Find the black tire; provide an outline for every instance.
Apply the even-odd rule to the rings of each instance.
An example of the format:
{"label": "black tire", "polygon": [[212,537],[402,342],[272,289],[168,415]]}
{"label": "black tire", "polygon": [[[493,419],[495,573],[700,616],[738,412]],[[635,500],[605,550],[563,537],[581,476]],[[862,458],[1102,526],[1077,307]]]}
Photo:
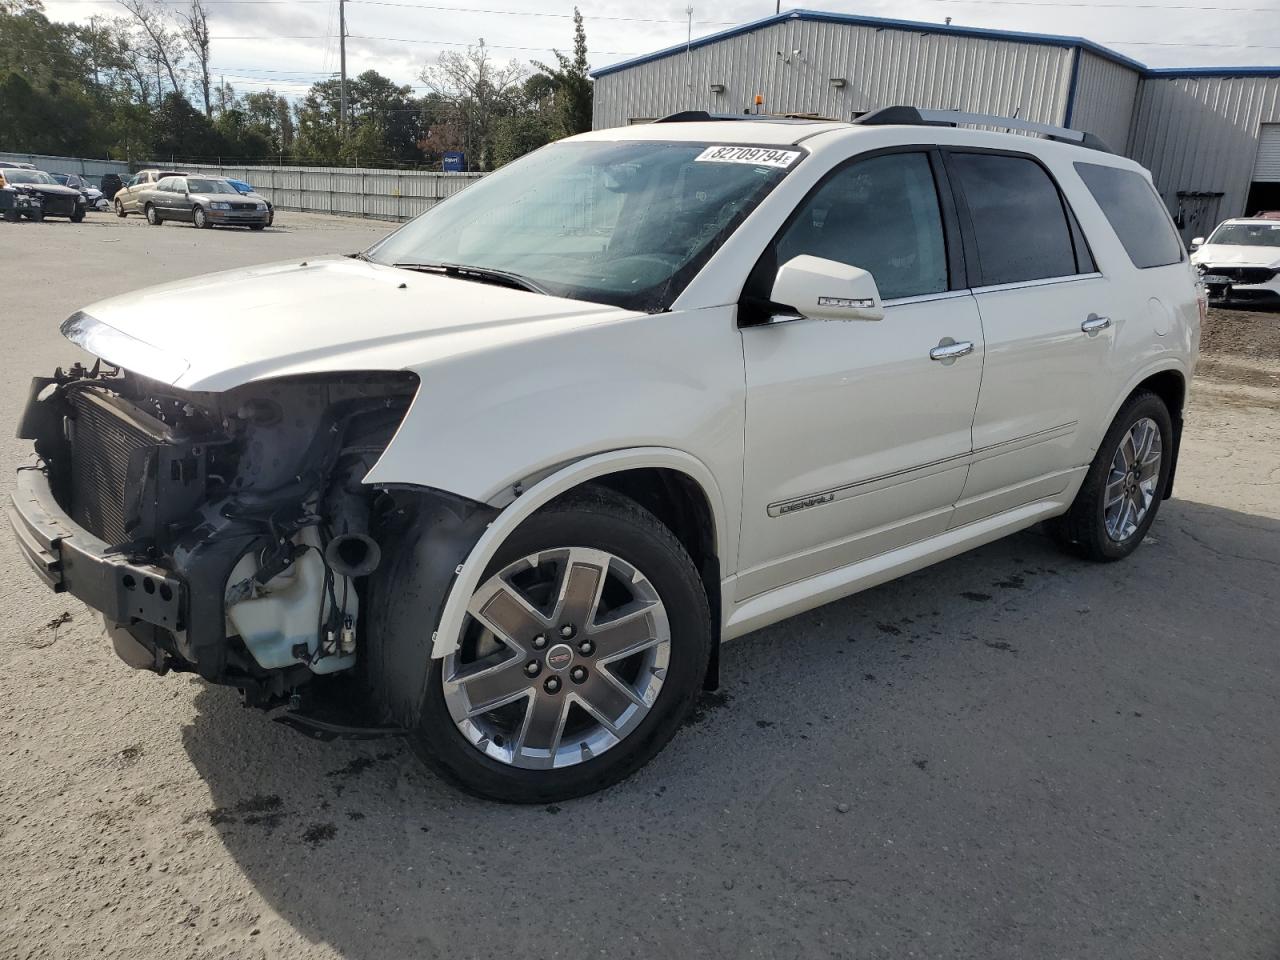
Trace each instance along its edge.
{"label": "black tire", "polygon": [[25,215],[29,221],[36,222],[43,222],[45,215],[42,208],[34,208],[28,210]]}
{"label": "black tire", "polygon": [[253,231],[263,231],[267,225],[263,224],[251,224],[249,228]]}
{"label": "black tire", "polygon": [[159,226],[163,225],[164,221],[159,212],[152,204],[149,203],[144,206],[144,214],[148,223],[153,226]]}
{"label": "black tire", "polygon": [[73,223],[81,223],[85,218],[85,211],[80,211],[71,215],[70,220]]}
{"label": "black tire", "polygon": [[114,199],[114,211],[116,216],[123,219],[127,217],[127,213],[120,199]]}
{"label": "black tire", "polygon": [[[634,501],[607,490],[590,488],[553,503],[527,520],[502,544],[484,578],[535,552],[572,545],[605,550],[631,564],[649,578],[666,609],[671,634],[670,653],[665,680],[649,712],[629,735],[594,758],[554,770],[520,768],[485,756],[461,735],[446,704],[442,681],[443,660],[431,662],[418,725],[408,737],[415,751],[435,770],[466,791],[485,798],[511,803],[545,803],[570,799],[601,790],[633,774],[671,740],[690,711],[704,681],[711,649],[711,627],[709,607],[703,584],[687,552],[669,529]],[[414,595],[411,586],[406,584],[406,595]]]}
{"label": "black tire", "polygon": [[[1172,460],[1174,434],[1170,413],[1164,401],[1154,393],[1142,389],[1128,399],[1114,419],[1101,444],[1069,512],[1047,523],[1048,531],[1067,549],[1087,559],[1099,562],[1111,562],[1125,558],[1140,545],[1154,521],[1167,486]],[[1118,541],[1108,531],[1105,518],[1106,491],[1113,460],[1121,443],[1134,425],[1145,418],[1154,421],[1158,428],[1162,448],[1155,493],[1145,515],[1133,531]]]}
{"label": "black tire", "polygon": [[193,223],[196,228],[201,229],[209,229],[211,224],[203,208],[196,206],[193,211]]}
{"label": "black tire", "polygon": [[4,209],[3,214],[3,219],[8,222],[18,222],[21,218],[21,213],[15,208]]}

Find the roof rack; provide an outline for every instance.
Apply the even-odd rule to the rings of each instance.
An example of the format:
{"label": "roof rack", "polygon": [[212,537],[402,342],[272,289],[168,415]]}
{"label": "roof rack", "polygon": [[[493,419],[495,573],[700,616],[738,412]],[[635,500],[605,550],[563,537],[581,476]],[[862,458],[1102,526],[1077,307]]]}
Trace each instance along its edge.
{"label": "roof rack", "polygon": [[1108,153],[1115,153],[1106,143],[1091,133],[1015,118],[969,112],[925,109],[908,106],[890,106],[868,113],[852,122],[862,125],[911,125],[956,127],[964,124],[997,127],[1034,133],[1056,141],[1064,142]]}
{"label": "roof rack", "polygon": [[750,121],[799,124],[803,123],[834,122],[826,118],[802,114],[775,115],[767,114],[711,113],[704,110],[685,110],[657,119],[653,123],[672,123],[722,121]]}

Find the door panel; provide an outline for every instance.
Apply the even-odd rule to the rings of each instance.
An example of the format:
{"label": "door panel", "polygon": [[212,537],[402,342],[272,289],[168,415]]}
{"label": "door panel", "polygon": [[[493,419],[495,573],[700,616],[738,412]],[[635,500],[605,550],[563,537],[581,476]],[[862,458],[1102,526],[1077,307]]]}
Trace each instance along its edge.
{"label": "door panel", "polygon": [[[742,599],[943,532],[964,485],[972,444],[971,427],[982,372],[982,331],[976,304],[963,285],[949,188],[940,195],[941,156],[917,149],[855,158],[833,169],[811,192],[758,263],[747,288],[747,305],[768,300],[777,266],[803,254],[867,269],[885,300],[883,320],[873,321],[779,320],[743,329],[747,395],[743,522],[735,599]],[[931,358],[931,351],[950,341],[972,344],[972,353],[956,358]]]}
{"label": "door panel", "polygon": [[[870,323],[799,320],[743,330],[747,377],[747,438],[738,600],[944,531],[966,478],[973,412],[982,371],[980,322],[973,298],[963,293],[929,301],[886,306],[884,320]],[[947,364],[929,359],[929,351],[945,337],[975,343],[975,353]]]}

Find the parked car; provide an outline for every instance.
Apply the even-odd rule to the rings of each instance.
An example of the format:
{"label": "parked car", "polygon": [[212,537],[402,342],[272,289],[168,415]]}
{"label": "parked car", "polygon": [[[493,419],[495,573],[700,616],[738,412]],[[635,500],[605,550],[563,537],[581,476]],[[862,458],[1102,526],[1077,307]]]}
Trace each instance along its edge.
{"label": "parked car", "polygon": [[[323,734],[399,730],[438,770],[478,795],[541,803],[595,791],[636,771],[678,731],[701,688],[714,686],[722,642],[1044,521],[1063,546],[1092,561],[1118,561],[1138,548],[1171,490],[1203,308],[1182,243],[1145,170],[1078,133],[1009,119],[898,108],[851,122],[686,119],[590,132],[530,153],[443,202],[362,253],[220,273],[97,302],[65,321],[62,333],[105,363],[35,380],[18,435],[34,441],[40,465],[20,470],[14,501],[17,541],[43,580],[102,611],[118,654],[137,668],[196,672]],[[316,719],[334,675],[355,674],[377,703],[362,724]],[[1006,127],[1052,135],[1041,140],[945,123]]]}
{"label": "parked car", "polygon": [[43,208],[40,196],[8,186],[3,175],[4,171],[0,169],[0,217],[9,222],[17,222],[24,217],[38,221],[43,219]]}
{"label": "parked car", "polygon": [[132,213],[142,214],[143,210],[139,201],[140,195],[164,178],[185,175],[179,172],[148,169],[135,174],[119,188],[112,199],[113,209],[118,217],[123,218]]}
{"label": "parked car", "polygon": [[265,203],[268,211],[268,215],[267,226],[272,225],[274,218],[274,211],[273,204],[267,198],[256,192],[255,188],[247,182],[232,178],[225,178],[227,182],[233,187],[243,196]]}
{"label": "parked car", "polygon": [[66,174],[52,173],[51,175],[58,183],[80,191],[85,198],[87,209],[96,210],[105,210],[110,207],[101,190],[93,186],[84,178],[74,174]]}
{"label": "parked car", "polygon": [[1198,237],[1192,240],[1192,260],[1207,290],[1210,303],[1233,301],[1263,305],[1280,305],[1280,220],[1259,217],[1230,219],[1220,224],[1207,239]]}
{"label": "parked car", "polygon": [[77,223],[84,219],[86,208],[85,198],[78,190],[61,185],[48,172],[20,167],[5,169],[5,180],[8,186],[21,193],[40,201],[38,211],[33,203],[23,215],[35,220],[41,220],[47,217],[65,217]]}
{"label": "parked car", "polygon": [[138,200],[149,224],[160,226],[167,220],[191,222],[198,228],[208,228],[214,226],[246,226],[255,231],[264,229],[270,221],[270,211],[264,201],[245,198],[233,187],[223,179],[191,176],[164,177],[152,187],[139,193]]}
{"label": "parked car", "polygon": [[0,168],[25,169],[36,169],[34,164],[26,162],[14,162],[0,161]]}
{"label": "parked car", "polygon": [[103,174],[100,181],[101,189],[108,202],[112,202],[116,194],[121,188],[123,184],[119,175],[114,173]]}

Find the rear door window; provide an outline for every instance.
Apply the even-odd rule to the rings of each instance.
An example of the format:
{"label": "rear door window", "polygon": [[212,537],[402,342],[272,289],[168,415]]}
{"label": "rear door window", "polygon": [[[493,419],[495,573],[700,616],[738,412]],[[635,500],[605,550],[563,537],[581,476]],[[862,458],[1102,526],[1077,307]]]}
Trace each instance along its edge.
{"label": "rear door window", "polygon": [[1166,209],[1149,181],[1138,172],[1077,161],[1074,166],[1121,242],[1134,266],[1142,269],[1179,263],[1184,258],[1182,245]]}
{"label": "rear door window", "polygon": [[947,166],[958,183],[967,204],[979,261],[975,286],[988,286],[1070,276],[1092,269],[1092,264],[1056,184],[1038,163],[1027,157],[997,154],[950,153]]}

